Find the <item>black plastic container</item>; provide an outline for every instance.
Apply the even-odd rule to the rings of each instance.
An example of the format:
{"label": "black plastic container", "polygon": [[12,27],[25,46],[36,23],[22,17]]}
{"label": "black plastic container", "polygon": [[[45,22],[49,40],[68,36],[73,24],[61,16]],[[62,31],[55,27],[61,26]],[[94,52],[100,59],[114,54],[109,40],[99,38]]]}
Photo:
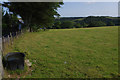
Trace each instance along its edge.
{"label": "black plastic container", "polygon": [[10,70],[16,70],[17,69],[24,70],[24,60],[25,54],[20,52],[13,52],[9,53],[5,56],[4,61],[5,67]]}

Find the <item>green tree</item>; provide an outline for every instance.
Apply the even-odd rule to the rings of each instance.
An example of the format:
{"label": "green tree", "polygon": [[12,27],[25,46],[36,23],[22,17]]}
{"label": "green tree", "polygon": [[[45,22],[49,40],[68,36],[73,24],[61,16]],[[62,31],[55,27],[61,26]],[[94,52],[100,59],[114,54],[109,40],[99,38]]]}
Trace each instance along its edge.
{"label": "green tree", "polygon": [[83,27],[87,27],[88,25],[88,24],[82,21],[81,26]]}
{"label": "green tree", "polygon": [[44,27],[51,26],[54,22],[55,17],[54,19],[55,14],[57,16],[59,16],[58,12],[57,14],[57,8],[61,6],[60,5],[64,4],[61,2],[18,2],[20,3],[16,2],[7,2],[3,4],[3,6],[8,7],[10,11],[14,13],[15,14],[17,14],[21,16],[25,24],[30,30],[31,33],[32,29],[32,26],[30,25],[34,25],[34,24],[38,26],[35,27],[39,27],[38,25],[39,25],[46,26]]}
{"label": "green tree", "polygon": [[91,21],[88,26],[89,27],[97,27],[102,26],[106,26],[106,23],[105,23],[101,21]]}
{"label": "green tree", "polygon": [[108,22],[107,26],[114,26],[115,24],[111,21],[109,22]]}
{"label": "green tree", "polygon": [[61,28],[61,25],[60,27],[61,23],[60,21],[56,21],[54,25],[54,28],[59,29]]}
{"label": "green tree", "polygon": [[18,31],[18,27],[19,23],[17,16],[13,14],[9,14],[7,11],[6,14],[2,16],[2,34],[5,35],[6,33],[6,35],[10,33],[10,32],[14,32]]}
{"label": "green tree", "polygon": [[75,26],[77,28],[81,28],[82,27],[80,23],[75,23],[74,27]]}
{"label": "green tree", "polygon": [[74,22],[70,21],[65,21],[61,23],[61,28],[64,28],[62,29],[67,28],[73,28],[74,26]]}

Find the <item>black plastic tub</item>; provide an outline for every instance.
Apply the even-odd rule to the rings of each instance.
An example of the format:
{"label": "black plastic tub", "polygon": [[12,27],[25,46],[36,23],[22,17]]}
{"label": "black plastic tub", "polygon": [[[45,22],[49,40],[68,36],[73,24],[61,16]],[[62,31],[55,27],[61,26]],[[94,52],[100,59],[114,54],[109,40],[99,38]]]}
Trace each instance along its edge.
{"label": "black plastic tub", "polygon": [[6,68],[7,69],[12,70],[21,69],[19,70],[24,70],[24,60],[25,54],[20,52],[10,52],[12,53],[8,53],[4,58],[4,64]]}

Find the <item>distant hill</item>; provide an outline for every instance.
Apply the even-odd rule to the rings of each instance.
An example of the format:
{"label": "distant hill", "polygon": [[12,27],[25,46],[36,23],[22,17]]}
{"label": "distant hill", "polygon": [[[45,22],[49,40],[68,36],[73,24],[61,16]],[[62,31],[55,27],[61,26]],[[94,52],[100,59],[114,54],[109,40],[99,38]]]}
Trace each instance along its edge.
{"label": "distant hill", "polygon": [[[55,19],[60,21],[73,20],[82,20],[87,17],[60,17],[59,19]],[[119,17],[115,17],[103,16],[92,16],[95,17],[102,17],[110,19],[120,19]],[[89,16],[88,15],[88,17],[89,17]]]}
{"label": "distant hill", "polygon": [[70,21],[77,22],[81,23],[85,21],[86,22],[93,21],[97,21],[95,20],[99,21],[102,21],[106,23],[107,24],[109,24],[109,22],[113,22],[115,25],[120,25],[119,20],[120,22],[120,18],[118,17],[102,16],[90,16],[86,17],[60,17],[59,19],[55,19],[55,21],[62,21],[60,22],[66,21]]}
{"label": "distant hill", "polygon": [[61,17],[58,19],[55,20],[58,21],[62,21],[60,22],[65,21],[70,21],[81,20],[85,18],[86,17]]}
{"label": "distant hill", "polygon": [[62,17],[55,19],[55,22],[53,26],[49,28],[52,29],[58,29],[73,28],[81,28],[94,27],[109,26],[120,26],[120,18],[118,17],[103,16],[90,16],[86,17]]}

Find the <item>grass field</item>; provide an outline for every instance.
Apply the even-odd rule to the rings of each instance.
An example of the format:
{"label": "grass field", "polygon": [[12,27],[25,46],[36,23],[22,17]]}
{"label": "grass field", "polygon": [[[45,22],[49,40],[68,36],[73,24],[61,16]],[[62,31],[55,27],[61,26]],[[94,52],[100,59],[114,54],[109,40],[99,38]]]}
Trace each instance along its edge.
{"label": "grass field", "polygon": [[[5,51],[7,52],[11,52],[16,51],[25,52],[26,56],[26,59],[29,59],[32,63],[31,71],[26,70],[21,73],[21,77],[32,78],[90,78],[110,78],[119,76],[118,71],[118,27],[116,26],[111,26],[113,27],[109,27],[89,28],[69,29],[60,29],[58,30],[56,29],[42,32],[26,33],[21,37],[20,37],[15,41],[13,46]],[[27,72],[29,73],[24,73]]]}

